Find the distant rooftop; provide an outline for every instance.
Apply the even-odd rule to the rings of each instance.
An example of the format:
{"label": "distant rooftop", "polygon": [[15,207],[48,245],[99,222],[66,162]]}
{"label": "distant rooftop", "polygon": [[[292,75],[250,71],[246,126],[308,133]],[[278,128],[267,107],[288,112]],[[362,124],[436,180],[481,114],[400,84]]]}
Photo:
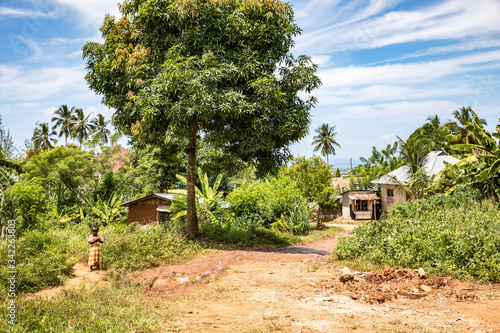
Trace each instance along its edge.
{"label": "distant rooftop", "polygon": [[[451,156],[447,154],[445,150],[442,148],[438,150],[432,151],[425,157],[423,162],[422,167],[426,172],[429,177],[436,175],[446,168],[445,162],[453,165],[459,161],[458,159]],[[388,173],[379,178],[372,181],[372,183],[377,184],[388,184],[393,185],[404,184],[408,184],[412,182],[412,176],[410,172],[410,167],[407,165],[405,165]]]}

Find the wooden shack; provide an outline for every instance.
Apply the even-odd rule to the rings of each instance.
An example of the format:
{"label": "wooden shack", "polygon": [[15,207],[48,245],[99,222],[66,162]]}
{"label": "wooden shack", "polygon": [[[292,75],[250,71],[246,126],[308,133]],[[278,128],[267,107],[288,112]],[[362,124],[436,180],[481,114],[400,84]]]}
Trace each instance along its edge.
{"label": "wooden shack", "polygon": [[138,222],[142,224],[146,224],[157,221],[161,222],[169,219],[170,211],[169,209],[175,196],[174,194],[153,193],[149,195],[123,203],[121,205],[129,208],[128,217],[128,222]]}
{"label": "wooden shack", "polygon": [[342,216],[345,218],[350,218],[354,220],[365,220],[376,219],[376,208],[375,210],[376,201],[380,199],[373,191],[347,191],[342,193]]}

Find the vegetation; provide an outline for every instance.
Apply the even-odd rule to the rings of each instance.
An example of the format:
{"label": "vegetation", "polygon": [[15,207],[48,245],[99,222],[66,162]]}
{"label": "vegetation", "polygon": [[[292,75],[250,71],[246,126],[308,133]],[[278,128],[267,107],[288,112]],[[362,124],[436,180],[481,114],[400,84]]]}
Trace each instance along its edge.
{"label": "vegetation", "polygon": [[413,268],[424,267],[434,274],[446,275],[458,278],[472,278],[483,281],[500,282],[500,238],[497,231],[500,226],[500,213],[495,206],[488,202],[479,203],[477,193],[464,188],[450,196],[439,194],[426,199],[409,202],[401,202],[394,205],[389,219],[369,222],[355,229],[356,237],[341,239],[334,253],[341,259],[361,259],[381,265]]}
{"label": "vegetation", "polygon": [[220,2],[196,0],[188,2],[170,1],[128,2],[119,8],[124,16],[118,20],[107,16],[102,27],[104,44],[92,42],[85,45],[83,51],[88,71],[86,78],[90,88],[103,96],[103,103],[115,109],[114,123],[125,134],[133,134],[140,143],[163,146],[166,138],[180,139],[187,154],[187,212],[188,234],[195,235],[198,230],[194,187],[198,136],[203,134],[204,140],[229,155],[237,156],[246,162],[255,162],[261,173],[267,172],[289,159],[288,145],[306,136],[309,119],[309,111],[317,101],[313,96],[303,100],[298,93],[302,91],[309,93],[321,83],[315,75],[316,67],[308,56],[294,58],[289,51],[293,44],[293,38],[301,32],[293,21],[293,12],[291,6],[281,1],[265,1],[253,2],[234,0]]}
{"label": "vegetation", "polygon": [[[155,332],[163,330],[170,325],[171,301],[165,299],[152,301],[144,296],[143,287],[124,284],[117,286],[97,286],[89,289],[84,286],[78,289],[73,289],[62,292],[52,299],[32,298],[24,296],[18,296],[16,304],[16,324],[13,328],[6,319],[0,322],[0,330],[4,332],[42,332],[46,331],[63,332],[126,332],[134,331],[141,332]],[[1,307],[0,313],[5,319],[8,310],[6,305]]]}
{"label": "vegetation", "polygon": [[311,201],[318,201],[325,189],[331,188],[331,180],[334,176],[330,165],[326,163],[316,156],[309,158],[299,156],[293,160],[290,167],[282,169],[281,173],[289,177],[294,181],[295,181],[303,196]]}
{"label": "vegetation", "polygon": [[233,215],[225,223],[232,225],[245,225],[249,228],[264,227],[274,226],[275,229],[282,231],[292,231],[294,234],[301,235],[307,234],[309,230],[309,217],[310,213],[307,206],[307,202],[297,189],[296,183],[286,176],[282,176],[279,178],[274,178],[269,181],[255,182],[247,186],[240,187],[228,195],[226,199],[231,205],[231,212]]}

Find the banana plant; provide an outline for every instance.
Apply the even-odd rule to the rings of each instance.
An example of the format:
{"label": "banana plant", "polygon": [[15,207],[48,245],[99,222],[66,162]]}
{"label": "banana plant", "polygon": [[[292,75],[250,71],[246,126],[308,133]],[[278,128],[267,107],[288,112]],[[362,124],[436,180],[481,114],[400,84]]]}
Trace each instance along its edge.
{"label": "banana plant", "polygon": [[460,171],[461,176],[455,179],[457,183],[480,183],[485,184],[493,202],[497,203],[500,196],[500,179],[499,175],[500,169],[500,146],[494,138],[500,139],[500,133],[491,133],[475,123],[467,123],[464,127],[478,139],[479,144],[462,144],[450,146],[455,150],[463,153],[464,157],[450,168],[455,171]]}
{"label": "banana plant", "polygon": [[103,225],[105,226],[113,222],[117,218],[120,213],[122,209],[120,206],[123,199],[115,194],[113,194],[107,202],[102,200],[98,194],[97,197],[97,202],[92,205],[91,208],[94,214],[96,214],[101,220]]}
{"label": "banana plant", "polygon": [[[198,168],[198,176],[202,186],[201,189],[195,186],[195,193],[197,201],[197,206],[200,211],[202,219],[217,223],[217,219],[211,210],[217,203],[221,201],[223,197],[223,191],[218,191],[223,175],[219,174],[215,182],[212,187],[209,184],[208,177],[206,173],[203,175],[201,168]],[[184,189],[177,189],[168,191],[171,193],[183,196],[187,196],[187,191]],[[187,214],[187,210],[183,210],[171,218],[175,220]],[[177,174],[176,178],[185,184],[187,184],[186,178]]]}
{"label": "banana plant", "polygon": [[57,207],[57,203],[52,206],[51,214],[52,212],[52,217],[59,223],[65,223],[75,219],[79,217],[80,214],[74,212],[74,211],[65,209],[64,207],[61,211],[58,211]]}

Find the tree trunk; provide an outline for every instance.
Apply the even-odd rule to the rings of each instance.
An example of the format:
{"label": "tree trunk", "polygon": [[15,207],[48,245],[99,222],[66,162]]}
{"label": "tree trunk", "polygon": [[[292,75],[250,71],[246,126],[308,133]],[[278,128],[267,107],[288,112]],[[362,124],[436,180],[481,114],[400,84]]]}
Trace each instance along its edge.
{"label": "tree trunk", "polygon": [[188,155],[187,174],[186,181],[187,179],[187,209],[187,228],[188,236],[195,236],[198,232],[198,224],[196,207],[195,186],[195,172],[196,152],[197,134],[198,126],[195,121],[190,130],[189,137],[189,143],[186,151]]}

